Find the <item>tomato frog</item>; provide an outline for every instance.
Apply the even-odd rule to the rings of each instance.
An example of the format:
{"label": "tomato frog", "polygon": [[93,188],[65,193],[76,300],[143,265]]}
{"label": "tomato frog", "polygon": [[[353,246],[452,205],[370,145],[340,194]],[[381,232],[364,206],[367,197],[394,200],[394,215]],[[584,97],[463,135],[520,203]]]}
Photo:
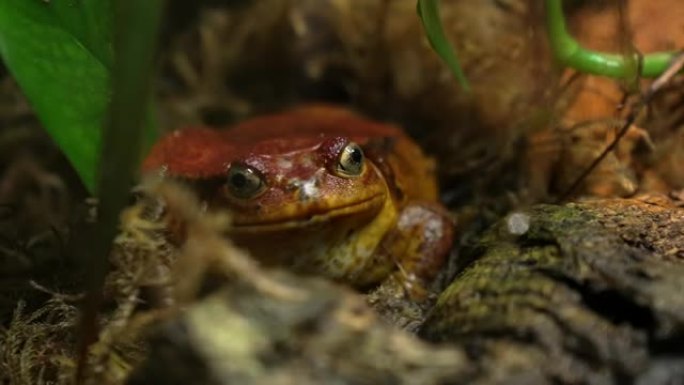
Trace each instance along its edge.
{"label": "tomato frog", "polygon": [[409,291],[421,290],[437,273],[450,249],[453,236],[453,223],[446,210],[438,203],[434,164],[408,136],[395,126],[371,121],[341,107],[322,105],[307,105],[284,112],[250,119],[224,130],[193,128],[176,131],[161,139],[153,148],[143,164],[143,172],[161,172],[164,176],[182,180],[193,186],[208,209],[227,208],[232,214],[232,224],[227,234],[264,264],[288,267],[300,272],[320,274],[362,288],[376,284],[390,276],[397,277]]}

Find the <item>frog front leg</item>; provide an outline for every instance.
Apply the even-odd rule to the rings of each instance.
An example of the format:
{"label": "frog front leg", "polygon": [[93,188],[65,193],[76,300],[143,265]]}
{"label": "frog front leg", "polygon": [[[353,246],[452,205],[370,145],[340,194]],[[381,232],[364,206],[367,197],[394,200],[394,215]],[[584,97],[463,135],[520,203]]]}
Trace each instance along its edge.
{"label": "frog front leg", "polygon": [[454,221],[445,208],[438,204],[427,202],[411,202],[401,210],[396,225],[383,238],[380,249],[384,256],[394,262],[398,269],[390,278],[398,280],[411,298],[420,298],[425,296],[427,287],[441,269],[452,246],[454,234]]}

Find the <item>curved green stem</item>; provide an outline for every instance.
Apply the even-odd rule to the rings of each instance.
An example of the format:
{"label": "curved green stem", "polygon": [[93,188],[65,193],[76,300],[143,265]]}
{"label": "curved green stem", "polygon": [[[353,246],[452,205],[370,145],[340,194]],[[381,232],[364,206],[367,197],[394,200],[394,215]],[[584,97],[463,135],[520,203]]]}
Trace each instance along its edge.
{"label": "curved green stem", "polygon": [[[546,0],[546,19],[550,43],[554,54],[560,63],[582,72],[616,78],[627,79],[634,77],[634,59],[624,55],[597,52],[583,48],[567,31],[562,5],[562,0]],[[645,77],[656,77],[665,72],[677,52],[658,52],[645,55],[642,58],[640,76]]]}

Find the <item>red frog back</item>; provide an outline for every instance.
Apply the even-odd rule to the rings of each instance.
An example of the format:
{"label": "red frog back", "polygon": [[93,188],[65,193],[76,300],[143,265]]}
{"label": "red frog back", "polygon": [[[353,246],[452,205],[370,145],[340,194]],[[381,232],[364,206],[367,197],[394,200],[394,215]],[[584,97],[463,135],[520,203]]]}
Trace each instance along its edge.
{"label": "red frog back", "polygon": [[376,122],[362,117],[345,108],[316,104],[294,108],[284,112],[248,119],[228,129],[190,128],[174,132],[161,139],[153,148],[143,163],[143,172],[162,170],[168,176],[190,179],[200,179],[216,177],[225,174],[231,163],[249,156],[264,155],[274,156],[313,149],[332,138],[342,137],[359,144],[369,158],[382,172],[395,200],[415,199],[436,200],[437,194],[433,162],[397,127],[389,124]]}

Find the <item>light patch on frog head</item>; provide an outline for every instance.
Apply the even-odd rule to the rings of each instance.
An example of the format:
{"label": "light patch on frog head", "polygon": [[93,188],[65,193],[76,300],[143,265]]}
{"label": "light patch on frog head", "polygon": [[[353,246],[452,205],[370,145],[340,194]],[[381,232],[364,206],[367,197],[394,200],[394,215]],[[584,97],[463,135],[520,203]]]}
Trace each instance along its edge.
{"label": "light patch on frog head", "polygon": [[277,161],[277,167],[282,170],[289,170],[292,168],[293,164],[292,160],[283,158],[279,158]]}
{"label": "light patch on frog head", "polygon": [[310,178],[304,180],[298,179],[292,179],[291,185],[298,189],[298,197],[300,201],[313,200],[319,198],[320,194],[319,185],[320,187],[320,179],[322,174],[325,170],[319,170]]}
{"label": "light patch on frog head", "polygon": [[314,199],[319,196],[319,191],[317,185],[317,180],[314,176],[302,183],[300,190],[300,199],[305,200],[310,199]]}
{"label": "light patch on frog head", "polygon": [[307,154],[307,155],[302,157],[298,159],[298,163],[302,166],[306,168],[311,168],[316,167],[316,160],[311,154]]}
{"label": "light patch on frog head", "polygon": [[275,175],[275,182],[278,183],[282,183],[283,179],[284,181],[284,176],[280,173],[279,173]]}
{"label": "light patch on frog head", "polygon": [[278,158],[276,161],[276,168],[278,171],[274,176],[275,182],[280,183],[287,178],[288,171],[292,170],[293,163],[292,160],[285,158]]}

